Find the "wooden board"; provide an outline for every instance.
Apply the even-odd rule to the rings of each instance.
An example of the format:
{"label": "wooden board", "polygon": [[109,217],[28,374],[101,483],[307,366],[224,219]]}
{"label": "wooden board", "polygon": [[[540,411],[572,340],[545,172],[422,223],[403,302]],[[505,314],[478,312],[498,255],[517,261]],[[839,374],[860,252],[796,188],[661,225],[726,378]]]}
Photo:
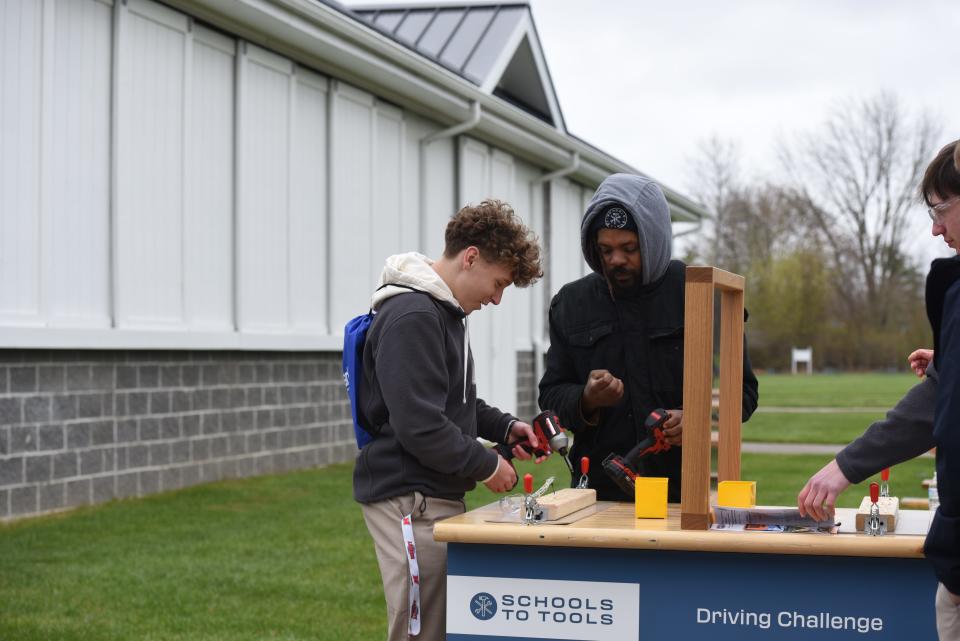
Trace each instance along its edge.
{"label": "wooden board", "polygon": [[537,499],[544,511],[543,521],[552,521],[560,519],[574,512],[592,505],[597,502],[595,489],[590,489],[565,488]]}
{"label": "wooden board", "polygon": [[699,272],[692,272],[693,267],[687,267],[685,291],[685,312],[683,390],[684,407],[682,449],[681,502],[681,526],[685,529],[706,530],[709,526],[709,483],[711,467],[711,426],[714,322],[713,311],[714,290],[712,280],[698,282],[696,277]]}
{"label": "wooden board", "polygon": [[714,295],[717,290],[721,291],[719,421],[717,453],[719,480],[739,480],[742,407],[743,353],[743,277],[711,267],[689,265],[686,269],[685,296],[684,362],[683,390],[684,410],[681,492],[681,527],[686,530],[707,529],[710,525],[708,496],[710,489],[711,459],[711,429],[714,329]]}
{"label": "wooden board", "polygon": [[[460,543],[627,549],[642,549],[755,554],[818,555],[873,557],[923,558],[924,537],[930,516],[928,511],[901,511],[899,521],[901,532],[875,537],[853,532],[855,513],[854,508],[837,508],[837,517],[843,524],[840,535],[784,534],[682,530],[680,521],[681,507],[676,504],[668,504],[668,519],[636,519],[632,502],[614,502],[608,508],[568,525],[529,527],[520,525],[516,520],[509,523],[486,523],[489,514],[479,509],[435,523],[434,538],[438,541]],[[921,527],[912,531],[907,527],[913,515]],[[849,522],[849,534],[843,530]]]}
{"label": "wooden board", "polygon": [[[899,514],[899,499],[896,497],[879,497],[878,504],[881,519],[886,523],[886,531],[890,533],[894,532],[896,527]],[[856,514],[856,530],[860,532],[864,531],[864,524],[870,513],[871,503],[869,496],[865,496]]]}

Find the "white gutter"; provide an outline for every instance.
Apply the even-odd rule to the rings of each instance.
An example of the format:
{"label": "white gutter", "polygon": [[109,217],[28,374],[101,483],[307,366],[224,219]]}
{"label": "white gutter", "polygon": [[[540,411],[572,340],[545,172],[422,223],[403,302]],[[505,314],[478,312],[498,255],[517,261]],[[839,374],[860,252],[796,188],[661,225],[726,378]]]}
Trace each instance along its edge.
{"label": "white gutter", "polygon": [[[469,119],[453,126],[433,133],[419,140],[419,180],[420,184],[419,195],[419,229],[421,251],[425,251],[427,246],[426,225],[427,164],[426,152],[429,145],[438,140],[455,136],[474,128],[480,121],[482,114],[482,109],[479,102],[474,101],[471,106],[471,115]],[[459,206],[459,201],[453,204],[454,209]]]}
{"label": "white gutter", "polygon": [[471,106],[471,117],[467,120],[461,123],[440,131],[433,133],[420,140],[421,145],[427,145],[437,140],[454,136],[471,129],[479,123],[482,114],[482,110],[479,102],[474,101]]}

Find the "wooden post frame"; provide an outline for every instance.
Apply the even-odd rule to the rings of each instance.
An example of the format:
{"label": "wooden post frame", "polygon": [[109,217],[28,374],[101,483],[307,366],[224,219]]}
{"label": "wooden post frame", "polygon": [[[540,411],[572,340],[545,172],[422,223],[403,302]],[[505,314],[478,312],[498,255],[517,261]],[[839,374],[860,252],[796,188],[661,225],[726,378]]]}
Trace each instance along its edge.
{"label": "wooden post frame", "polygon": [[744,277],[709,266],[688,266],[686,270],[684,348],[682,480],[681,487],[681,528],[705,530],[710,526],[709,501],[711,459],[711,428],[714,318],[713,307],[715,289],[721,291],[720,332],[720,401],[718,460],[718,480],[739,480],[742,412],[744,301]]}

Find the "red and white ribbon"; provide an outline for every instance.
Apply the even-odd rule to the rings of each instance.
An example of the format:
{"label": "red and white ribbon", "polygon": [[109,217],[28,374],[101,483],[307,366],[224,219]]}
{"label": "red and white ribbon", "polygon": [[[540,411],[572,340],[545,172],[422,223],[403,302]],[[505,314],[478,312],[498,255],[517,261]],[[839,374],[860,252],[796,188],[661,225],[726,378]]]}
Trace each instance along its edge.
{"label": "red and white ribbon", "polygon": [[404,546],[408,562],[410,581],[409,590],[408,631],[409,635],[418,635],[421,628],[420,576],[418,562],[416,556],[416,548],[411,515],[406,515],[401,520],[401,525],[404,541]]}

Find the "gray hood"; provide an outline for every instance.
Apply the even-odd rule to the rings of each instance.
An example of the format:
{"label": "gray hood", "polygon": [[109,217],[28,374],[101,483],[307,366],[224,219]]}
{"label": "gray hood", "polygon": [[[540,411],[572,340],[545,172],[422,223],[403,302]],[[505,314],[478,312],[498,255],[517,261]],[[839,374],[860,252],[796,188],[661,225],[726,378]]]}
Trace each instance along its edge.
{"label": "gray hood", "polygon": [[[416,251],[389,256],[386,260],[377,288],[371,299],[371,309],[376,311],[385,300],[394,296],[410,293],[409,287],[428,294],[436,300],[449,304],[462,313],[462,308],[447,284],[432,267],[434,261]],[[464,371],[463,402],[467,403],[467,377],[470,345],[469,338],[469,320],[465,314],[462,319],[465,335],[463,357]],[[394,287],[393,284],[405,285],[407,287]]]}
{"label": "gray hood", "polygon": [[604,275],[599,256],[595,249],[595,234],[590,234],[590,227],[598,215],[609,205],[618,204],[627,210],[637,224],[642,267],[642,284],[646,285],[659,279],[666,271],[672,256],[672,230],[668,205],[661,188],[649,178],[627,174],[612,174],[601,183],[588,205],[581,224],[581,244],[584,257],[589,266],[598,274]]}
{"label": "gray hood", "polygon": [[434,261],[416,252],[410,252],[391,256],[387,258],[379,280],[378,288],[371,297],[371,309],[377,310],[386,299],[397,295],[409,293],[409,289],[398,287],[393,287],[387,284],[400,284],[427,293],[437,300],[449,303],[458,309],[462,308],[447,285],[432,267]]}

